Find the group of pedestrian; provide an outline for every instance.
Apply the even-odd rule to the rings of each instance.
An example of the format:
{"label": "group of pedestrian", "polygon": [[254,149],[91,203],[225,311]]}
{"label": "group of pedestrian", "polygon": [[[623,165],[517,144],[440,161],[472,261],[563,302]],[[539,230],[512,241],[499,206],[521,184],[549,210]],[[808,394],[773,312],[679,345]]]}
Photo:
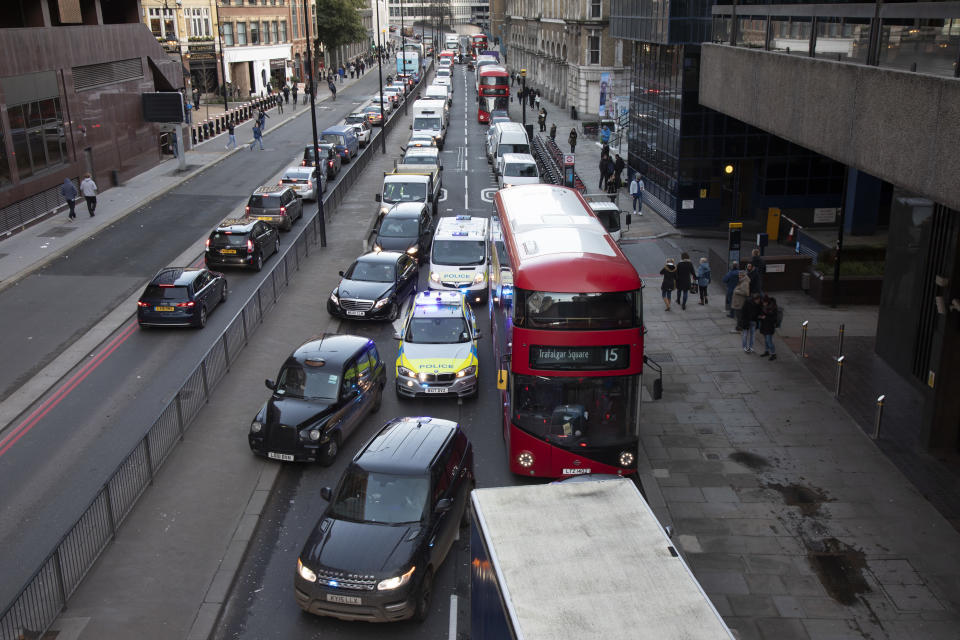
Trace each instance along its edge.
{"label": "group of pedestrian", "polygon": [[762,276],[765,270],[763,261],[758,249],[754,249],[749,263],[741,270],[735,261],[722,280],[726,287],[726,303],[729,317],[736,319],[736,327],[730,333],[740,333],[742,348],[745,353],[754,353],[755,334],[759,332],[764,338],[765,350],[760,356],[776,360],[776,352],[773,335],[780,322],[781,313],[775,298],[764,294],[762,288]]}
{"label": "group of pedestrian", "polygon": [[700,305],[708,305],[708,289],[711,279],[711,270],[706,256],[701,258],[696,268],[694,266],[687,252],[682,252],[680,261],[676,262],[673,258],[669,258],[660,272],[663,278],[661,286],[661,295],[664,301],[666,311],[670,311],[673,291],[676,290],[676,302],[685,311],[689,294],[694,289],[699,293]]}
{"label": "group of pedestrian", "polygon": [[69,178],[65,178],[61,189],[61,193],[65,200],[68,207],[68,218],[72,220],[76,218],[75,206],[78,193],[83,195],[87,206],[89,217],[95,217],[95,212],[97,204],[97,198],[98,188],[90,173],[86,173],[79,185],[79,193],[77,188]]}

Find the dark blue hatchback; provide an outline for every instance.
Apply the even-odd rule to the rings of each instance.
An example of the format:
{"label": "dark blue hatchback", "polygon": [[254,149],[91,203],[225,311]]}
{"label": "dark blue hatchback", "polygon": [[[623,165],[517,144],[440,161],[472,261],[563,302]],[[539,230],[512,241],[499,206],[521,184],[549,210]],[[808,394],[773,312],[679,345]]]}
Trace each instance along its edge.
{"label": "dark blue hatchback", "polygon": [[185,326],[204,327],[209,313],[217,305],[227,299],[227,281],[222,274],[202,268],[164,268],[152,279],[138,301],[138,322],[141,327],[160,326]]}

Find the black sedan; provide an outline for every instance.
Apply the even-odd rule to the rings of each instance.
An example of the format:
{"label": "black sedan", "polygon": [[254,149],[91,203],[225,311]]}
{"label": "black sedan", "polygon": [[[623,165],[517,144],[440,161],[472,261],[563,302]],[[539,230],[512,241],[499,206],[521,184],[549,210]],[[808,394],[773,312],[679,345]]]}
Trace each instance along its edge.
{"label": "black sedan", "polygon": [[150,282],[138,301],[138,322],[141,327],[160,326],[192,326],[201,328],[206,325],[208,314],[217,305],[226,300],[228,292],[226,279],[223,274],[203,268],[164,268]]}
{"label": "black sedan", "polygon": [[276,380],[266,380],[265,384],[273,393],[252,422],[248,436],[249,445],[254,454],[282,461],[317,461],[326,466],[334,461],[344,440],[361,424],[366,415],[379,409],[386,380],[386,369],[373,341],[367,338],[349,335],[328,334],[313,338],[300,346],[285,361]]}
{"label": "black sedan", "polygon": [[419,269],[417,261],[404,253],[385,251],[361,255],[345,272],[340,270],[341,281],[328,298],[327,309],[330,314],[338,317],[361,320],[394,320],[399,316],[404,300],[416,293]]}

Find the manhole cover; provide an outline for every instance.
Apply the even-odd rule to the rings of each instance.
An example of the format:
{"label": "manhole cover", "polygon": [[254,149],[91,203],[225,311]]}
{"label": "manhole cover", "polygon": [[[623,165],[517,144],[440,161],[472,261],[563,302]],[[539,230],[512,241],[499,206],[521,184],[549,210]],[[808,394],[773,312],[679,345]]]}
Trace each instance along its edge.
{"label": "manhole cover", "polygon": [[753,453],[744,451],[737,451],[729,455],[730,459],[751,469],[757,471],[761,471],[770,466],[769,462],[763,457]]}
{"label": "manhole cover", "polygon": [[834,538],[829,538],[818,542],[812,543],[808,546],[819,548],[809,550],[808,558],[815,573],[829,595],[839,603],[848,606],[856,604],[858,595],[872,591],[862,573],[866,566],[864,553]]}
{"label": "manhole cover", "polygon": [[76,230],[76,227],[58,226],[50,229],[46,232],[42,234],[38,234],[39,237],[43,237],[56,238],[62,237]]}

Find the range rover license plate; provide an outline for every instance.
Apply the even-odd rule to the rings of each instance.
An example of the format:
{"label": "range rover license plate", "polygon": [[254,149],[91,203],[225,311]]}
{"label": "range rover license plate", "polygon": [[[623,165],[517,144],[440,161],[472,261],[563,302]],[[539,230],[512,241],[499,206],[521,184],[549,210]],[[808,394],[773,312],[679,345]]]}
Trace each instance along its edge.
{"label": "range rover license plate", "polygon": [[336,603],[354,605],[361,605],[362,601],[360,597],[348,596],[333,594],[326,594],[327,601]]}
{"label": "range rover license plate", "polygon": [[285,454],[272,452],[268,452],[268,458],[273,459],[292,462],[294,460],[294,456],[291,454]]}

